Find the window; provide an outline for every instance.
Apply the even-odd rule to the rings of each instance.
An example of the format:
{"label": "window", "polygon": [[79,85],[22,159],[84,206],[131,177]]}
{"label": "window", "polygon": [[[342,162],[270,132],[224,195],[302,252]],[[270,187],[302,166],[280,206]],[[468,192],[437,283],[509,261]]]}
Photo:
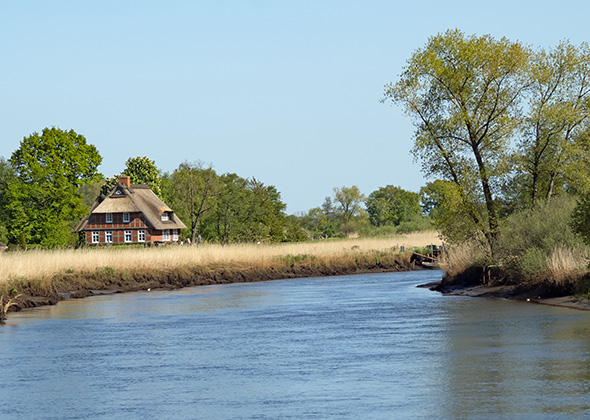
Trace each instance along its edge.
{"label": "window", "polygon": [[173,229],[172,232],[172,240],[174,241],[178,241],[178,231],[175,229]]}
{"label": "window", "polygon": [[100,241],[100,233],[97,231],[92,231],[91,234],[91,239],[92,243],[99,243]]}
{"label": "window", "polygon": [[163,221],[167,221],[169,220],[169,216],[167,212],[163,212],[162,217],[161,215],[161,220]]}
{"label": "window", "polygon": [[128,223],[130,220],[130,214],[126,212],[127,213],[123,213],[123,221],[124,223]]}
{"label": "window", "polygon": [[170,241],[170,230],[167,229],[162,231],[162,240],[165,241]]}
{"label": "window", "polygon": [[105,234],[105,242],[108,243],[112,243],[113,241],[113,232],[111,231],[106,231]]}
{"label": "window", "polygon": [[146,238],[146,234],[145,230],[139,230],[138,233],[138,242],[145,242]]}
{"label": "window", "polygon": [[106,213],[106,223],[112,223],[113,221],[113,214],[111,213]]}
{"label": "window", "polygon": [[125,230],[124,233],[124,241],[127,242],[132,242],[132,231],[130,230]]}

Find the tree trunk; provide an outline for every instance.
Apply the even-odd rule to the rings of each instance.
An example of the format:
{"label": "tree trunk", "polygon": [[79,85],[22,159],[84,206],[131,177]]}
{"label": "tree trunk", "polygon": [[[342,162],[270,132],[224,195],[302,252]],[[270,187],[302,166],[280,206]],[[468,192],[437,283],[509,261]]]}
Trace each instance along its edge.
{"label": "tree trunk", "polygon": [[488,242],[492,259],[495,257],[495,243],[497,234],[498,224],[494,201],[489,182],[489,179],[486,168],[484,163],[477,143],[473,143],[472,147],[477,163],[480,175],[480,179],[484,195],[488,219],[488,225],[486,230],[484,233]]}

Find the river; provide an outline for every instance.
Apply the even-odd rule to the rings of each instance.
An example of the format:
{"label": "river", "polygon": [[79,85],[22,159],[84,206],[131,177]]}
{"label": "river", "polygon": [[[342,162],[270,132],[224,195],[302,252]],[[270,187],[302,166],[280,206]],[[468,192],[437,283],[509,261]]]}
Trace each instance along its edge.
{"label": "river", "polygon": [[98,296],[9,315],[8,324],[0,328],[0,419],[288,419],[525,418],[590,417],[590,312],[499,299],[447,297],[414,285],[440,279],[438,270],[301,279]]}

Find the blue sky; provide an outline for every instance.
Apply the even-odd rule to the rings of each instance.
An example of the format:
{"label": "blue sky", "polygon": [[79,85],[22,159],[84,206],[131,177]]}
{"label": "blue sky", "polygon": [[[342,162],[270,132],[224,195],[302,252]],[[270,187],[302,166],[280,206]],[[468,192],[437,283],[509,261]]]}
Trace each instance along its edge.
{"label": "blue sky", "polygon": [[21,1],[0,4],[0,30],[2,62],[0,69],[0,155],[8,159],[24,137],[51,125],[83,134],[104,156],[100,171],[107,177],[122,171],[127,157],[150,156],[162,171],[171,171],[184,161],[210,162],[218,173],[233,172],[277,187],[290,214],[321,205],[334,187],[357,185],[366,195],[384,185],[393,185],[417,192],[426,182],[409,152],[412,145],[413,125],[398,107],[380,103],[385,83],[396,80],[411,53],[425,44],[428,37],[456,27],[468,34],[485,34],[517,40],[535,47],[550,47],[567,38],[575,45],[588,40],[589,4],[582,1],[506,1],[484,2],[462,1],[274,1],[254,0],[232,1],[127,1],[121,0]]}

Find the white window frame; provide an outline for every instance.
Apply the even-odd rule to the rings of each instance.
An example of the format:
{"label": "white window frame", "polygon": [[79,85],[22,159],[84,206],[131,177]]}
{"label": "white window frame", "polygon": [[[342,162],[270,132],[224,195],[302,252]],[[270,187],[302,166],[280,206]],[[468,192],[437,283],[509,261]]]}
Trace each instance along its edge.
{"label": "white window frame", "polygon": [[123,215],[123,223],[129,223],[130,221],[130,213],[126,212],[124,212]]}
{"label": "white window frame", "polygon": [[168,229],[166,229],[162,231],[162,241],[165,242],[170,241],[170,230]]}
{"label": "white window frame", "polygon": [[173,229],[172,232],[172,241],[177,242],[179,238],[178,234],[178,230],[177,229]]}
{"label": "white window frame", "polygon": [[106,223],[113,223],[113,214],[111,213],[106,213],[105,215],[105,219]]}
{"label": "white window frame", "polygon": [[138,233],[138,242],[145,242],[146,240],[146,231],[144,230],[139,230]]}
{"label": "white window frame", "polygon": [[98,231],[92,231],[91,234],[91,243],[100,243],[100,232]]}
{"label": "white window frame", "polygon": [[168,212],[163,212],[161,217],[161,221],[167,221],[169,220],[169,216]]}
{"label": "white window frame", "polygon": [[125,230],[124,233],[124,242],[129,243],[129,242],[133,242],[133,234],[131,230]]}
{"label": "white window frame", "polygon": [[113,231],[106,231],[105,234],[105,242],[108,243],[113,243]]}

